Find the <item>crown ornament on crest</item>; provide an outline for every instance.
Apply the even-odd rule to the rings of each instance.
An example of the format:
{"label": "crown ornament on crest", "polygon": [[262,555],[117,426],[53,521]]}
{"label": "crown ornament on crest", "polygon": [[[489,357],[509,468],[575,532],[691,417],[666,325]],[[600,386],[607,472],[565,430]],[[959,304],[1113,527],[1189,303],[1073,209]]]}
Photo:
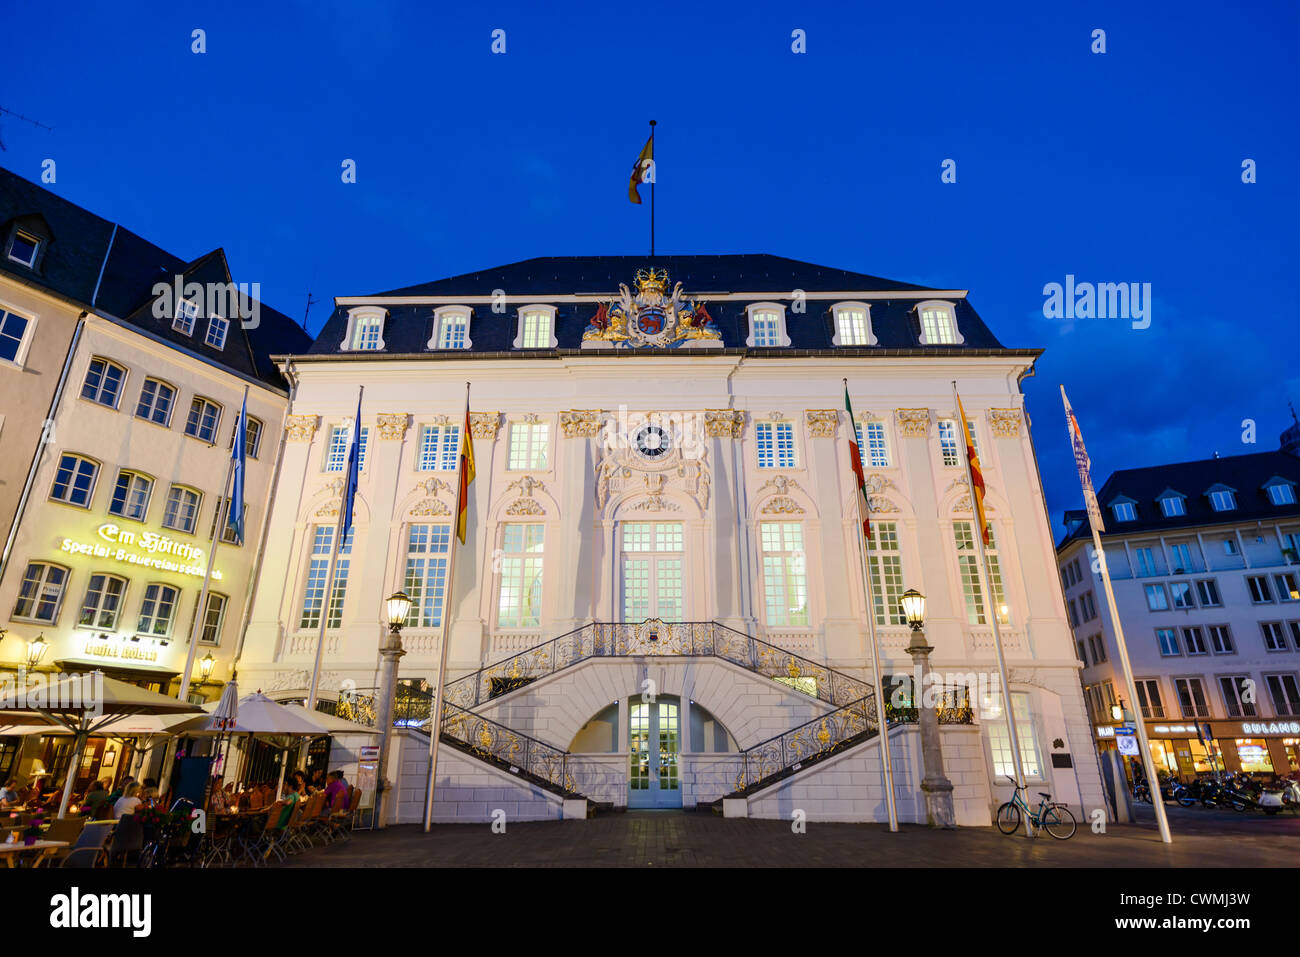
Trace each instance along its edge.
{"label": "crown ornament on crest", "polygon": [[669,294],[669,272],[652,267],[637,269],[634,275],[635,294],[624,284],[620,284],[618,298],[599,302],[597,312],[583,334],[583,342],[598,346],[606,344],[624,348],[675,348],[687,342],[721,344],[721,335],[702,301],[684,296],[680,281],[673,286]]}

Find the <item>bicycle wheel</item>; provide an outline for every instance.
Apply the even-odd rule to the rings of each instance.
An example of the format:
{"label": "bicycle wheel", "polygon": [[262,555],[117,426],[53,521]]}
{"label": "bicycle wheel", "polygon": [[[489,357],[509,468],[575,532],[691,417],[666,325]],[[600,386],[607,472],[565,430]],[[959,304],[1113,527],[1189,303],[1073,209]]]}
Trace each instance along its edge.
{"label": "bicycle wheel", "polygon": [[1012,802],[1007,802],[998,808],[996,822],[998,829],[1005,834],[1013,834],[1020,828],[1021,815],[1018,807]]}
{"label": "bicycle wheel", "polygon": [[1076,822],[1071,812],[1064,805],[1052,805],[1045,808],[1039,824],[1053,837],[1060,840],[1066,840],[1073,836],[1076,830]]}

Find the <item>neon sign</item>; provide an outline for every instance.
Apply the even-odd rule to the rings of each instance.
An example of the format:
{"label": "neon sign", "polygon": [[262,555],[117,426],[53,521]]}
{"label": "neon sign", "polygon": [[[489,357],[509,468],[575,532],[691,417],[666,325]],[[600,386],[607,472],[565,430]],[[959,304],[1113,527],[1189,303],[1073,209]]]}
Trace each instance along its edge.
{"label": "neon sign", "polygon": [[[100,538],[116,547],[95,542],[83,542],[68,538],[62,539],[61,550],[70,554],[80,554],[202,578],[206,570],[201,566],[204,550],[155,532],[136,532],[121,528],[114,523],[105,523],[96,530]],[[212,580],[222,580],[222,574],[214,569],[212,573]]]}

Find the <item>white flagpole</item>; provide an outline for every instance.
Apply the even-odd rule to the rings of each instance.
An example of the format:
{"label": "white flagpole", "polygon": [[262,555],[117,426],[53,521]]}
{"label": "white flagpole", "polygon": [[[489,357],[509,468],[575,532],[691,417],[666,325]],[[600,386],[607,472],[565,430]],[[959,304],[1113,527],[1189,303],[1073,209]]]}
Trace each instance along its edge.
{"label": "white flagpole", "polygon": [[[966,474],[971,500],[973,536],[977,551],[981,593],[989,608],[1002,693],[1002,707],[1007,724],[1017,788],[1025,788],[1026,782],[1015,719],[1008,671],[1000,632],[997,603],[988,568],[983,535],[984,529],[980,526],[980,510],[977,506],[971,459],[963,447],[962,454],[966,464]],[[958,395],[956,381],[952,380],[954,399],[954,410],[960,427],[963,444],[967,441],[967,427]],[[1033,837],[1033,830],[1029,816],[1025,815],[1026,836]]]}
{"label": "white flagpole", "polygon": [[[330,560],[328,565],[325,591],[322,599],[320,623],[318,638],[306,707],[308,711],[314,711],[317,703],[321,667],[330,607],[337,566],[337,558],[341,544],[343,517],[346,510],[341,496],[338,516],[333,536]],[[360,386],[358,400],[358,415],[353,424],[353,434],[350,439],[358,444],[358,472],[360,468],[360,435],[361,425],[359,411],[365,386]],[[347,493],[346,463],[343,494]]]}
{"label": "white flagpole", "polygon": [[[1135,682],[1120,618],[1117,609],[1107,563],[1100,536],[1094,517],[1094,509],[1089,506],[1087,510],[1094,549],[1112,622],[1125,685],[1134,709],[1134,723],[1160,836],[1163,843],[1170,844],[1172,840],[1160,786],[1137,695]],[[1061,392],[1068,416],[1074,418],[1062,385]],[[1073,446],[1074,435],[1072,430],[1071,437]]]}
{"label": "white flagpole", "polygon": [[[898,832],[898,824],[891,752],[889,740],[879,649],[875,628],[875,611],[868,553],[860,514],[857,534],[864,575],[864,591],[869,640],[873,663],[874,687],[879,734],[882,757],[882,773],[890,831]],[[869,501],[863,501],[863,489],[858,489],[856,493],[860,513],[865,508],[868,515],[870,511]],[[855,423],[850,420],[847,427],[851,430],[855,429]],[[847,379],[844,379],[846,399],[848,395]],[[854,443],[860,456],[862,450]]]}
{"label": "white flagpole", "polygon": [[[445,593],[441,634],[440,662],[434,701],[430,719],[429,769],[426,787],[426,804],[422,829],[427,833],[431,829],[436,777],[436,769],[439,750],[444,687],[448,664],[449,628],[453,604],[453,590],[455,559],[459,552],[456,525],[453,523]],[[457,524],[463,507],[461,473],[466,464],[458,456],[457,495],[453,521]],[[464,444],[474,441],[469,429],[469,405],[470,383],[466,382],[466,417],[461,427],[464,433],[460,439]]]}
{"label": "white flagpole", "polygon": [[[214,532],[205,573],[191,630],[186,660],[177,697],[181,701],[186,701],[191,682],[191,675],[196,655],[198,638],[201,633],[206,612],[206,607],[215,558],[225,527],[221,520],[221,504],[219,500],[217,507]],[[228,465],[223,487],[222,495],[226,502],[227,524],[229,520],[230,498],[230,489],[234,466],[233,447],[232,455],[228,457]],[[241,408],[245,408],[249,387],[245,385]],[[241,428],[241,422],[237,418],[236,428]]]}

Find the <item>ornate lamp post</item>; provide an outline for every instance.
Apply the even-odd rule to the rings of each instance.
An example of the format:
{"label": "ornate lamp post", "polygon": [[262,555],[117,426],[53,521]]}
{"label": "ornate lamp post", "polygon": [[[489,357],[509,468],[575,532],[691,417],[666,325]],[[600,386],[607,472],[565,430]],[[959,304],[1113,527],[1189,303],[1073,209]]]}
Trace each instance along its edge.
{"label": "ornate lamp post", "polygon": [[30,673],[37,668],[47,651],[49,646],[44,638],[42,633],[35,639],[27,643],[26,660],[27,669]]}
{"label": "ornate lamp post", "polygon": [[200,662],[200,675],[201,679],[200,684],[204,684],[209,680],[215,665],[215,660],[209,651]]}
{"label": "ornate lamp post", "polygon": [[401,629],[410,611],[412,601],[404,592],[398,591],[384,601],[384,606],[389,628],[387,639],[380,649],[382,659],[379,698],[376,704],[378,727],[381,733],[376,780],[375,827],[385,827],[385,813],[384,802],[387,790],[385,776],[394,716],[396,683],[399,660],[405,653],[400,640]]}
{"label": "ornate lamp post", "polygon": [[934,649],[926,643],[923,630],[925,597],[914,589],[909,589],[901,598],[901,604],[907,621],[912,630],[911,640],[906,649],[913,658],[918,684],[916,692],[924,774],[921,784],[926,806],[927,822],[931,827],[955,828],[955,816],[952,799],[953,786],[944,773],[941,741],[933,692],[930,688],[929,673],[929,656]]}

